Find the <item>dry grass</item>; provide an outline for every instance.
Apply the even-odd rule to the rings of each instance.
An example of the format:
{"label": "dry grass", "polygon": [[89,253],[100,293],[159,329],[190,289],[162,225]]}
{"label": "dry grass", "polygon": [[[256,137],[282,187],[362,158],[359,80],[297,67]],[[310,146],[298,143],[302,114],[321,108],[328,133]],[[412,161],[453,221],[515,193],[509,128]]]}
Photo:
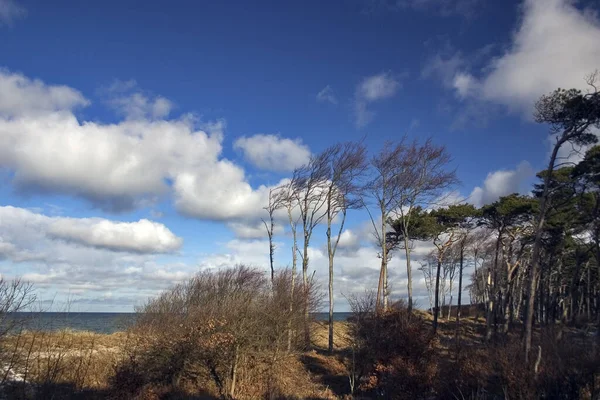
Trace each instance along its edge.
{"label": "dry grass", "polygon": [[[314,348],[323,349],[328,349],[328,339],[329,335],[328,330],[328,323],[323,321],[314,321],[311,331],[311,342]],[[350,346],[349,327],[350,322],[342,321],[334,321],[334,350],[345,350]]]}
{"label": "dry grass", "polygon": [[4,368],[6,373],[10,369],[9,373],[12,379],[23,380],[38,385],[47,385],[68,384],[76,390],[89,389],[107,389],[110,376],[114,373],[115,367],[122,359],[122,350],[127,344],[128,338],[125,333],[117,333],[109,335],[78,331],[63,330],[54,332],[40,331],[26,331],[19,334],[6,336],[3,340],[1,350],[4,355],[5,364]]}
{"label": "dry grass", "polygon": [[[108,390],[117,366],[122,362],[126,354],[124,350],[136,343],[136,338],[127,333],[101,334],[91,332],[67,330],[49,332],[37,331],[24,331],[17,335],[10,335],[4,338],[0,348],[4,355],[11,355],[14,360],[11,364],[11,374],[37,386],[46,384],[61,385],[67,384],[77,391],[92,390]],[[314,350],[300,354],[291,354],[283,357],[277,363],[275,376],[268,380],[269,390],[281,399],[336,399],[338,394],[330,386],[328,379],[334,377],[345,382],[347,380],[345,367],[342,362],[325,354],[323,350],[327,347],[327,324],[316,322],[312,330]],[[265,390],[264,379],[253,379],[249,376],[240,380],[240,391],[248,394],[247,398],[257,398]],[[335,322],[335,348],[341,350],[347,347],[348,324],[344,322]],[[255,373],[260,373],[261,369],[258,365]]]}

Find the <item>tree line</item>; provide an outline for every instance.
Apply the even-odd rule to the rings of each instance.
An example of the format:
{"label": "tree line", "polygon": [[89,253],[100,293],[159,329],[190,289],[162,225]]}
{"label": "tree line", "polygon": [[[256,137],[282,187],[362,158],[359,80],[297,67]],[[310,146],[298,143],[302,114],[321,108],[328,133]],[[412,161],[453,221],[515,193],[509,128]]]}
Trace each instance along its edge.
{"label": "tree line", "polygon": [[[595,86],[597,72],[588,77],[589,91],[559,89],[537,100],[534,116],[537,122],[549,126],[549,134],[554,143],[547,167],[537,174],[538,180],[530,195],[512,194],[478,208],[465,201],[449,204],[445,198],[459,183],[446,148],[430,140],[386,142],[378,153],[370,156],[363,141],[338,143],[311,157],[308,163],[296,169],[285,184],[270,191],[268,204],[265,208],[269,217],[263,221],[268,235],[271,276],[275,277],[274,260],[274,229],[279,213],[284,213],[292,239],[291,278],[295,280],[301,267],[301,293],[297,293],[295,281],[290,284],[290,312],[296,296],[306,296],[313,282],[309,272],[309,248],[316,226],[325,225],[328,258],[329,350],[333,350],[334,272],[335,257],[349,210],[364,209],[369,217],[378,252],[380,271],[376,294],[376,310],[385,312],[390,306],[388,265],[393,254],[401,251],[406,261],[408,311],[413,307],[413,264],[411,255],[415,242],[433,243],[435,250],[420,262],[434,316],[433,329],[435,333],[446,294],[450,295],[448,306],[452,306],[452,287],[457,277],[457,327],[460,322],[463,289],[468,289],[472,302],[485,305],[486,336],[489,340],[500,332],[509,332],[517,322],[522,322],[525,354],[530,355],[533,323],[551,324],[557,321],[572,322],[579,318],[596,319],[600,325],[600,150],[594,130],[600,128],[600,96]],[[579,162],[562,162],[559,151],[572,147],[588,150]],[[309,344],[309,314],[305,307],[305,341]],[[473,269],[469,284],[465,285],[463,273],[467,267]]]}

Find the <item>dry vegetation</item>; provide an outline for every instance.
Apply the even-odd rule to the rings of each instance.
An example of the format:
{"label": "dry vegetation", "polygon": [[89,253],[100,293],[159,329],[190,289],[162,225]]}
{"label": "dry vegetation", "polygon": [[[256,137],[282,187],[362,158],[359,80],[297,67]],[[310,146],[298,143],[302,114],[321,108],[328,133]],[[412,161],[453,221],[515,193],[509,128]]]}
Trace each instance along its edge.
{"label": "dry vegetation", "polygon": [[[148,343],[147,335],[134,336],[133,332],[108,335],[74,331],[42,332],[23,332],[19,335],[8,335],[3,342],[3,353],[13,355],[15,349],[19,349],[12,366],[13,376],[22,379],[5,386],[5,398],[38,398],[187,399],[235,398],[240,399],[348,399],[352,398],[431,399],[535,399],[539,398],[590,399],[597,398],[600,387],[600,364],[590,339],[582,329],[568,328],[537,332],[536,341],[543,348],[538,374],[534,375],[522,360],[522,345],[519,337],[508,337],[489,346],[485,342],[485,322],[472,317],[464,318],[461,324],[461,344],[457,348],[454,321],[442,321],[436,338],[431,335],[431,315],[420,312],[410,314],[402,307],[379,317],[363,315],[362,322],[335,322],[335,348],[332,354],[328,353],[328,328],[325,322],[312,322],[312,349],[284,353],[276,360],[247,355],[241,357],[238,383],[234,397],[219,394],[219,390],[212,377],[199,375],[176,382],[147,382],[152,370],[136,370],[131,364],[141,353],[141,346]],[[378,340],[388,336],[395,340]],[[354,375],[354,391],[351,384]]]}
{"label": "dry vegetation", "polygon": [[[477,318],[477,307],[465,308],[460,326],[454,317],[442,319],[436,334],[431,314],[416,310],[410,311],[404,303],[396,303],[385,311],[376,311],[375,296],[351,299],[353,314],[351,321],[334,323],[334,351],[329,351],[329,328],[326,322],[310,322],[311,343],[307,348],[304,339],[304,310],[315,310],[319,303],[317,287],[311,283],[309,293],[304,293],[299,279],[294,292],[301,295],[289,298],[291,277],[287,271],[275,273],[271,281],[263,272],[241,266],[232,269],[198,275],[190,281],[172,288],[142,307],[135,324],[125,332],[108,335],[74,331],[26,331],[14,326],[0,335],[0,354],[2,362],[1,395],[8,399],[367,399],[597,399],[600,395],[600,347],[581,321],[579,327],[555,324],[536,331],[533,340],[536,358],[529,363],[524,360],[519,325],[510,332],[496,335],[492,341],[486,340],[486,320]],[[28,295],[30,287],[12,284],[13,300]]]}

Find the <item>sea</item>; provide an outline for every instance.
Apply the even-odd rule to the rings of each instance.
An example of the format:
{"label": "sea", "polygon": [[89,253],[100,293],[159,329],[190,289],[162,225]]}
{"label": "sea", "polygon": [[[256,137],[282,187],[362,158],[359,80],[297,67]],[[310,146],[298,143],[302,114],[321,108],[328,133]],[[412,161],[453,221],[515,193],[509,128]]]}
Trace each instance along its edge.
{"label": "sea", "polygon": [[[3,317],[8,325],[17,325],[21,328],[28,330],[40,330],[51,331],[67,329],[78,331],[87,331],[104,334],[111,334],[120,331],[124,331],[136,321],[137,313],[131,313],[67,312],[20,312],[8,314]],[[334,321],[346,321],[351,315],[351,313],[345,312],[335,312],[333,316]],[[328,313],[314,313],[313,318],[318,321],[328,321]],[[18,322],[18,324],[13,324],[13,322]]]}

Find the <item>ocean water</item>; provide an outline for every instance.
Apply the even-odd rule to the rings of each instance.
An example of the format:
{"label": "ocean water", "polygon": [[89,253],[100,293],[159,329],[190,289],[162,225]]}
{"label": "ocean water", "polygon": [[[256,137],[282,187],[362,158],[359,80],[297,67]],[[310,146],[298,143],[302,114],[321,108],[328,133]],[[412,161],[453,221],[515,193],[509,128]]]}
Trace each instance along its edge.
{"label": "ocean water", "polygon": [[[18,326],[31,330],[46,330],[51,331],[56,330],[67,329],[83,331],[88,331],[105,334],[109,334],[127,329],[127,327],[134,323],[136,319],[136,313],[84,313],[70,312],[66,313],[56,312],[41,312],[37,313],[14,313],[6,316],[7,322],[19,322]],[[342,312],[338,312],[334,314],[334,321],[343,321],[349,318],[352,313]],[[319,321],[328,321],[328,313],[314,313],[313,318]]]}

